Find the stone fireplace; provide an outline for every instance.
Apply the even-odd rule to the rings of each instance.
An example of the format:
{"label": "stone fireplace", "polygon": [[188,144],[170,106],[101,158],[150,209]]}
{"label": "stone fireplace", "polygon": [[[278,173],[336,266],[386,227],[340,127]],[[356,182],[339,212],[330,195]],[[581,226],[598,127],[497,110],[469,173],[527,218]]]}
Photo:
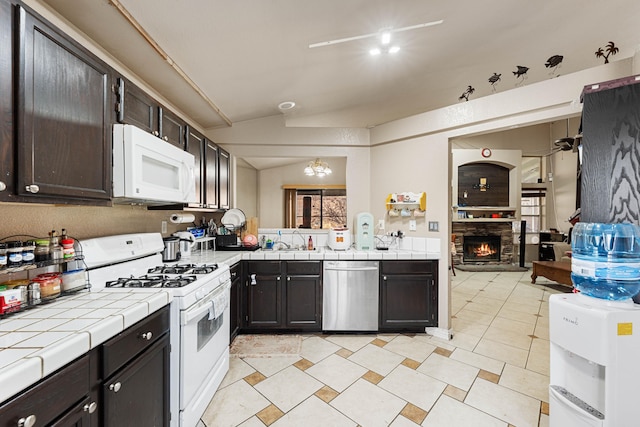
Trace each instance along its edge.
{"label": "stone fireplace", "polygon": [[501,249],[501,237],[493,235],[494,236],[463,236],[463,262],[485,262],[500,261]]}
{"label": "stone fireplace", "polygon": [[455,246],[454,265],[509,265],[518,260],[514,256],[514,245],[513,224],[520,219],[521,175],[522,154],[520,150],[497,149],[489,151],[478,149],[452,149],[452,198],[454,202],[452,220],[452,241]]}
{"label": "stone fireplace", "polygon": [[[458,265],[463,264],[481,264],[485,265],[490,264],[514,264],[514,250],[512,226],[512,222],[488,222],[474,221],[472,222],[452,222],[452,232],[455,237],[453,240],[456,248],[456,252],[454,256],[454,264]],[[467,244],[471,241],[486,243],[498,252],[491,257],[487,256],[477,256],[473,259],[466,253],[465,240]],[[487,250],[486,247],[479,249],[481,253]],[[487,240],[492,240],[492,242],[487,242]]]}

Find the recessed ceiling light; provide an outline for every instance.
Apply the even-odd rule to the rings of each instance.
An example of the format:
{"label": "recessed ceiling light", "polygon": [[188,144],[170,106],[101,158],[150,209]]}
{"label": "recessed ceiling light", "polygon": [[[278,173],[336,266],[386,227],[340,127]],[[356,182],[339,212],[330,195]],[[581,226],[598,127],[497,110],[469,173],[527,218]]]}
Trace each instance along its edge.
{"label": "recessed ceiling light", "polygon": [[379,55],[381,54],[381,50],[378,48],[373,48],[368,52],[373,56]]}
{"label": "recessed ceiling light", "polygon": [[393,46],[389,48],[389,53],[394,54],[392,53],[397,53],[400,49],[400,47],[398,46]]}
{"label": "recessed ceiling light", "polygon": [[281,110],[289,110],[295,107],[295,102],[291,101],[284,101],[279,104],[278,107]]}

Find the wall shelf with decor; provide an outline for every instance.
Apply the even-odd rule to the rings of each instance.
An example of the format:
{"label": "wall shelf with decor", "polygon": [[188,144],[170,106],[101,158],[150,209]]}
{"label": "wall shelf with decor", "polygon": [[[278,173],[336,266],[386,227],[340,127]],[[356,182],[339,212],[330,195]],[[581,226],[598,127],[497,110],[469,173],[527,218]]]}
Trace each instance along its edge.
{"label": "wall shelf with decor", "polygon": [[501,207],[479,206],[454,206],[453,211],[452,222],[512,222],[518,220],[515,216],[516,208],[512,207]]}
{"label": "wall shelf with decor", "polygon": [[409,192],[405,192],[403,193],[392,193],[387,196],[385,203],[386,209],[390,216],[424,216],[424,212],[426,211],[426,192],[415,193]]}

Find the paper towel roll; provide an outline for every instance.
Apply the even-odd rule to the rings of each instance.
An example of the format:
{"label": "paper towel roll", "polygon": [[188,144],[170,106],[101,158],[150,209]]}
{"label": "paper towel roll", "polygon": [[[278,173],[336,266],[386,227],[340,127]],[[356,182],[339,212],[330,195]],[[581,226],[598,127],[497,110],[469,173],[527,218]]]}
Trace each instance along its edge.
{"label": "paper towel roll", "polygon": [[170,222],[178,224],[183,223],[193,223],[195,220],[195,216],[192,214],[172,214],[170,218]]}

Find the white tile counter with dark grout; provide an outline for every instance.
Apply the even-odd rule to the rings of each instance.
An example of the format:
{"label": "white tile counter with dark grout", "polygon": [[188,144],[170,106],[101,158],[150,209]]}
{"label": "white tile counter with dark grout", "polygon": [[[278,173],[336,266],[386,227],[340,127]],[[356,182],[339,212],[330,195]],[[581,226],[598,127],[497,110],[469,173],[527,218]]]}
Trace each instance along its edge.
{"label": "white tile counter with dark grout", "polygon": [[158,291],[148,292],[138,289],[102,289],[98,291],[83,291],[76,294],[59,298],[55,301],[8,316],[0,320],[0,402],[4,401],[81,356],[171,302],[172,296],[170,291]]}

